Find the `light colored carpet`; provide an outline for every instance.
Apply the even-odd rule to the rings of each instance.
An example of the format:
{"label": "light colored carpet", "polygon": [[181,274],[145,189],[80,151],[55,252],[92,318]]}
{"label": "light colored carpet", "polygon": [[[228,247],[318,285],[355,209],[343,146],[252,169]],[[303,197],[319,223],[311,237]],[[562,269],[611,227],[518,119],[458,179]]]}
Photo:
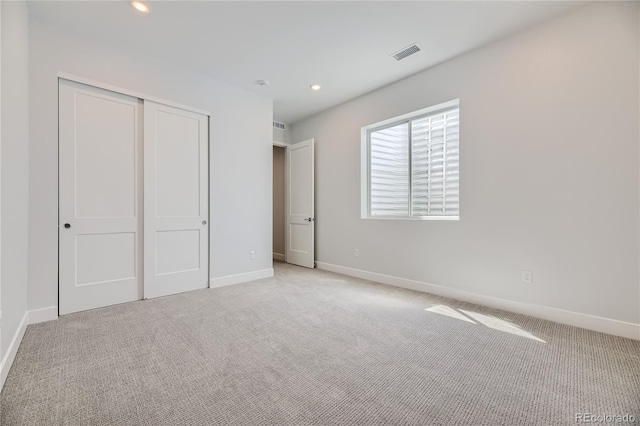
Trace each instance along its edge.
{"label": "light colored carpet", "polygon": [[640,342],[634,341],[320,271],[276,264],[276,278],[216,289],[200,291],[64,316],[57,321],[29,326],[2,393],[0,423],[4,425],[445,425],[548,425],[575,424],[575,413],[634,415],[640,424]]}

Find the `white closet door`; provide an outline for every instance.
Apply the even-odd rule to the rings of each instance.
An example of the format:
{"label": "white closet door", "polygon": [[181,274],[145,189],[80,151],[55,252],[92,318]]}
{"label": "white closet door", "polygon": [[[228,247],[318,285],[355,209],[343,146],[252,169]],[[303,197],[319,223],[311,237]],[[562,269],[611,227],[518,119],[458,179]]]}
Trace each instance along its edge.
{"label": "white closet door", "polygon": [[141,249],[142,183],[140,178],[142,164],[142,105],[139,99],[60,79],[59,90],[59,250],[60,315],[68,313],[142,299]]}
{"label": "white closet door", "polygon": [[145,284],[145,297],[150,298],[208,287],[208,116],[144,100],[144,190]]}

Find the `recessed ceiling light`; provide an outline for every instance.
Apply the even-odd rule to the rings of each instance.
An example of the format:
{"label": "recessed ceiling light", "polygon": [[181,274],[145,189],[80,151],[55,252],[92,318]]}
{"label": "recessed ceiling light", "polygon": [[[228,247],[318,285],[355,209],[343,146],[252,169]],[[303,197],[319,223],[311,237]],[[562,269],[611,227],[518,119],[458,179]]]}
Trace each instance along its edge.
{"label": "recessed ceiling light", "polygon": [[144,3],[140,1],[132,1],[131,4],[134,9],[140,13],[145,14],[149,13],[150,11],[150,7]]}
{"label": "recessed ceiling light", "polygon": [[321,89],[321,85],[316,83],[317,84],[311,84],[310,87],[312,90],[317,91]]}

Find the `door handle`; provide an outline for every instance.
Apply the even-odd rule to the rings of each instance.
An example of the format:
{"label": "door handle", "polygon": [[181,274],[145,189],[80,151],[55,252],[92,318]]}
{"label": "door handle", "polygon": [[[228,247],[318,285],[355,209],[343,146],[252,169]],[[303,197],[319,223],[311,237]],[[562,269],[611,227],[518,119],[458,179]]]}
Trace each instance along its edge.
{"label": "door handle", "polygon": [[313,218],[312,218],[303,219],[306,221],[311,222],[313,221]]}
{"label": "door handle", "polygon": [[204,219],[202,222],[203,225],[206,225],[207,223],[206,219],[205,221]]}
{"label": "door handle", "polygon": [[68,223],[65,223],[64,226],[67,230],[68,229],[72,226]]}

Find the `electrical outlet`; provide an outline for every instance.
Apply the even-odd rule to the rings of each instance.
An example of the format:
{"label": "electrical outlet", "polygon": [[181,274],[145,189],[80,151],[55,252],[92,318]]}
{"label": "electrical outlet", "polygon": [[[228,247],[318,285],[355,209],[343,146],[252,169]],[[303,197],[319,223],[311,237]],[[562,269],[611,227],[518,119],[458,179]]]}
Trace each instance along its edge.
{"label": "electrical outlet", "polygon": [[355,257],[359,257],[359,249],[355,249],[354,254]]}
{"label": "electrical outlet", "polygon": [[521,274],[521,278],[523,283],[527,284],[531,284],[532,282],[532,272],[530,271],[522,271]]}
{"label": "electrical outlet", "polygon": [[250,260],[255,260],[255,251],[250,251]]}

